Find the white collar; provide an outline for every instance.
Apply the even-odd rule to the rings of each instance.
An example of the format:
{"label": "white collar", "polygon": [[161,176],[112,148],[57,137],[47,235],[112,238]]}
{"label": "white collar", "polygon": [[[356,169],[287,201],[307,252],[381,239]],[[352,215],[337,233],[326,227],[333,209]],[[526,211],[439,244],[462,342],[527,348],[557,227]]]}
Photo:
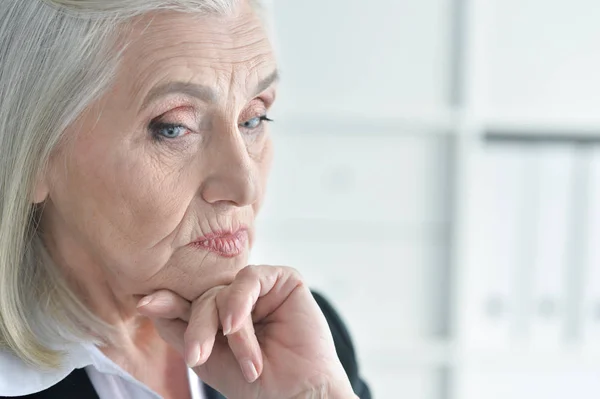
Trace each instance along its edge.
{"label": "white collar", "polygon": [[[157,395],[144,385],[138,381],[107,357],[93,344],[72,344],[64,351],[66,352],[61,369],[49,371],[42,371],[24,362],[13,354],[5,350],[0,350],[0,396],[22,396],[46,390],[64,379],[76,369],[93,366],[101,373],[117,375],[147,391]],[[200,387],[200,382],[196,375],[190,370],[189,375],[191,384]]]}
{"label": "white collar", "polygon": [[65,378],[76,368],[82,368],[94,364],[92,358],[90,349],[83,344],[74,345],[67,350],[61,368],[57,370],[46,371],[42,371],[28,364],[13,354],[5,350],[0,350],[0,380],[0,396],[22,396],[46,390],[59,382]]}

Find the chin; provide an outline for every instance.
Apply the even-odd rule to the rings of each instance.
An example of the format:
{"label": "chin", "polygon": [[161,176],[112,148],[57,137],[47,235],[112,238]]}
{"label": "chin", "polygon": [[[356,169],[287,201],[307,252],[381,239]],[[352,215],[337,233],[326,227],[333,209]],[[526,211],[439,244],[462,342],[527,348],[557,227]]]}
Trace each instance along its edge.
{"label": "chin", "polygon": [[[210,289],[217,286],[228,285],[232,282],[239,271],[248,265],[249,252],[247,250],[235,257],[224,257],[211,252],[201,252],[191,248],[182,253],[176,253],[162,269],[143,284],[145,291],[139,295],[147,295],[159,290],[166,289],[174,292],[186,299],[191,301],[196,299]],[[142,287],[138,284],[138,289]]]}

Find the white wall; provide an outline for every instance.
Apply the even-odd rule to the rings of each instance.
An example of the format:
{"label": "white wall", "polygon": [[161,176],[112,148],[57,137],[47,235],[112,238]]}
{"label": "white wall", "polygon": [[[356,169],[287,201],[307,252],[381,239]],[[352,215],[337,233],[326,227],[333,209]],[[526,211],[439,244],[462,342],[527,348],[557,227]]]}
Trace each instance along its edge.
{"label": "white wall", "polygon": [[432,0],[410,1],[384,0],[366,2],[361,0],[330,1],[305,0],[300,3],[280,1],[274,3],[274,15],[284,76],[281,107],[285,114],[324,114],[342,117],[389,118],[405,113],[438,112],[447,108],[449,33],[449,0]]}
{"label": "white wall", "polygon": [[600,5],[595,0],[495,0],[489,2],[487,13],[489,23],[485,32],[488,42],[487,56],[484,60],[487,73],[488,90],[484,101],[490,117],[501,116],[534,117],[539,119],[553,115],[573,119],[598,118],[600,101],[600,53],[597,48],[600,38],[599,20],[600,16]]}

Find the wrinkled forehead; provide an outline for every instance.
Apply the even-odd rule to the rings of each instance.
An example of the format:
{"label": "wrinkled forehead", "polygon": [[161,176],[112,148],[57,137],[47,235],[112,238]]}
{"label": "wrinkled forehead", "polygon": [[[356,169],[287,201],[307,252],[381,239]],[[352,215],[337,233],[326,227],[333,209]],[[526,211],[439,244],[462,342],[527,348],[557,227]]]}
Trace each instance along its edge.
{"label": "wrinkled forehead", "polygon": [[126,86],[138,101],[154,87],[175,78],[179,81],[187,81],[210,86],[218,93],[234,90],[246,91],[270,74],[276,69],[276,62],[268,36],[260,18],[251,7],[243,3],[235,13],[227,15],[200,15],[189,13],[166,11],[146,15],[134,21],[126,39],[128,44],[122,54],[122,60],[118,78],[120,84]]}

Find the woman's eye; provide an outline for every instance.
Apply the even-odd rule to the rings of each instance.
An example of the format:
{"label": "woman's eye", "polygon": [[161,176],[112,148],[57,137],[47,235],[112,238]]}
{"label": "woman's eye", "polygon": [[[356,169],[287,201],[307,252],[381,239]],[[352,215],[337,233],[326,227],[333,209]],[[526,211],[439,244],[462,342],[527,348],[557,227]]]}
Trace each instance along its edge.
{"label": "woman's eye", "polygon": [[153,123],[150,127],[153,137],[157,139],[164,139],[162,138],[170,139],[174,139],[182,136],[186,134],[188,129],[181,125],[172,124],[164,123]]}
{"label": "woman's eye", "polygon": [[250,129],[250,130],[258,128],[263,122],[272,122],[271,118],[270,120],[266,115],[262,115],[264,116],[259,116],[246,121],[239,125],[242,127],[246,129]]}

